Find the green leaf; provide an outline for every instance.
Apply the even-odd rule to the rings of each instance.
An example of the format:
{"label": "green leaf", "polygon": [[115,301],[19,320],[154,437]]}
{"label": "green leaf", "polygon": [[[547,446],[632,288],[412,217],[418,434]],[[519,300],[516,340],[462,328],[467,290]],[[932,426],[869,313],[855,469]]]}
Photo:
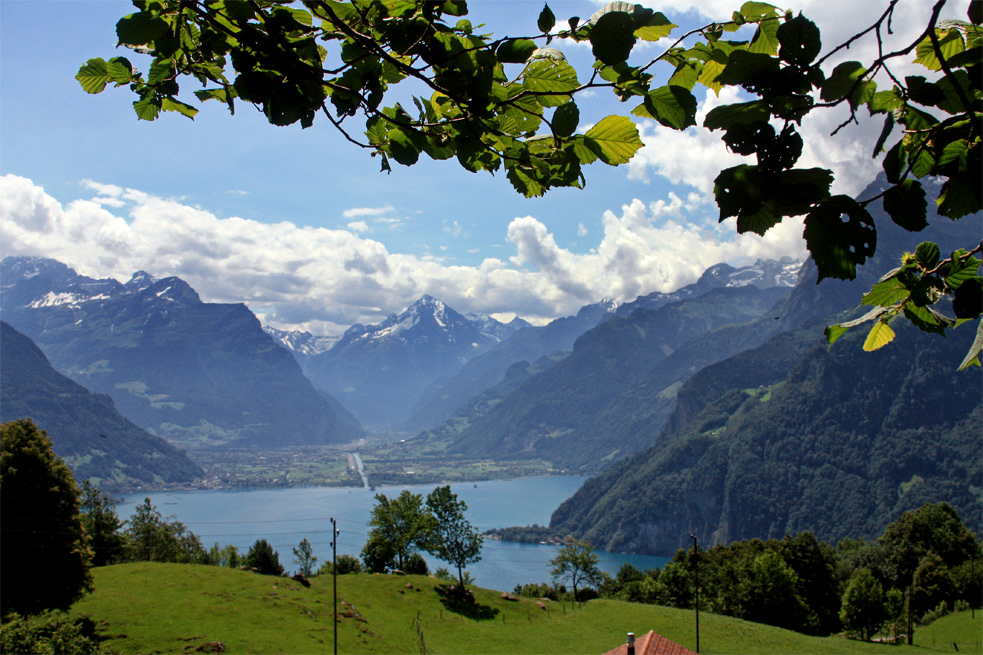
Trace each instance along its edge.
{"label": "green leaf", "polygon": [[905,169],[907,158],[907,152],[903,147],[903,142],[899,141],[889,150],[884,159],[883,166],[888,182],[896,184],[900,181],[900,177]]}
{"label": "green leaf", "polygon": [[740,16],[747,22],[751,22],[760,20],[764,18],[778,16],[778,9],[774,6],[763,2],[750,1],[744,3],[740,9]]}
{"label": "green leaf", "polygon": [[970,148],[968,140],[964,139],[959,139],[946,145],[938,160],[937,164],[940,169],[953,163],[951,173],[965,173],[968,169],[968,159]]}
{"label": "green leaf", "polygon": [[920,307],[908,302],[904,308],[904,316],[914,325],[919,329],[923,331],[939,334],[944,336],[947,327],[951,327],[955,324],[955,320],[938,313],[929,307]]}
{"label": "green leaf", "polygon": [[780,42],[778,36],[779,23],[775,20],[761,22],[758,27],[752,39],[748,52],[758,54],[762,54],[773,56],[778,54]]}
{"label": "green leaf", "polygon": [[156,120],[159,114],[161,107],[160,103],[152,96],[147,96],[133,103],[134,110],[140,120],[152,121]]}
{"label": "green leaf", "polygon": [[702,70],[702,65],[696,61],[684,61],[679,64],[673,74],[668,81],[668,84],[672,86],[680,86],[692,91]]}
{"label": "green leaf", "polygon": [[586,165],[597,161],[598,156],[589,146],[584,136],[578,136],[573,139],[570,148],[572,148],[575,156],[580,163]]}
{"label": "green leaf", "polygon": [[955,314],[958,319],[978,319],[983,311],[983,282],[977,277],[968,280],[955,290],[952,306]]}
{"label": "green leaf", "polygon": [[943,186],[938,202],[938,210],[940,214],[955,219],[981,211],[980,183],[978,179],[973,179],[969,176],[950,177]]}
{"label": "green leaf", "polygon": [[938,263],[940,259],[940,250],[938,245],[932,242],[921,242],[916,249],[915,254],[916,260],[923,268],[930,269],[934,268]]}
{"label": "green leaf", "polygon": [[[964,51],[966,46],[958,29],[945,29],[937,28],[936,32],[943,58],[947,60]],[[941,64],[935,53],[934,47],[928,35],[917,45],[915,63],[919,63],[930,70],[937,71],[942,69]]]}
{"label": "green leaf", "polygon": [[138,46],[149,44],[166,35],[169,30],[169,25],[165,20],[155,17],[153,13],[148,11],[143,11],[126,16],[117,21],[116,30],[119,44]]}
{"label": "green leaf", "polygon": [[607,116],[584,134],[586,146],[605,163],[611,165],[618,165],[627,163],[644,144],[640,140],[636,126],[630,119],[624,116]]}
{"label": "green leaf", "polygon": [[668,20],[665,15],[660,12],[654,12],[651,16],[644,20],[642,25],[638,25],[638,19],[636,22],[635,36],[646,41],[656,41],[669,35],[674,27],[678,27]]}
{"label": "green leaf", "polygon": [[873,149],[872,158],[876,158],[883,151],[883,147],[887,139],[892,131],[895,124],[893,113],[888,113],[885,119],[884,125],[877,141]]}
{"label": "green leaf", "polygon": [[418,162],[420,149],[414,143],[414,139],[405,131],[398,127],[391,127],[388,132],[389,146],[391,157],[404,166],[411,166]]}
{"label": "green leaf", "polygon": [[554,133],[560,137],[569,137],[575,132],[579,124],[580,113],[577,105],[573,101],[558,107],[555,111],[552,120],[552,125]]}
{"label": "green leaf", "polygon": [[88,60],[79,70],[75,77],[79,82],[85,92],[92,94],[97,94],[102,92],[110,80],[109,74],[107,68],[107,62],[101,58],[94,58]]}
{"label": "green leaf", "polygon": [[107,73],[110,79],[117,84],[125,84],[130,82],[133,77],[133,70],[132,65],[125,57],[113,57],[107,64]]}
{"label": "green leaf", "polygon": [[952,261],[945,272],[945,282],[946,286],[953,290],[957,289],[967,281],[978,277],[977,271],[980,264],[980,260],[973,257],[967,257],[966,251],[962,250],[956,250],[951,257]]}
{"label": "green leaf", "polygon": [[538,178],[536,169],[517,166],[508,169],[506,174],[507,178],[516,190],[521,193],[527,198],[538,197],[542,196],[545,192],[545,188],[542,183]]}
{"label": "green leaf", "polygon": [[636,41],[634,33],[634,22],[630,14],[618,10],[601,15],[591,29],[590,38],[593,53],[596,58],[607,65],[614,65],[627,60]]}
{"label": "green leaf", "polygon": [[863,346],[864,351],[874,351],[890,343],[895,338],[895,332],[888,324],[886,319],[881,319],[871,329]]}
{"label": "green leaf", "polygon": [[774,79],[779,71],[779,63],[778,59],[768,54],[735,50],[730,54],[725,68],[718,76],[716,81],[725,85],[741,85],[747,88],[766,88],[774,83]]}
{"label": "green leaf", "polygon": [[980,354],[983,349],[983,320],[978,323],[977,335],[973,343],[964,359],[961,363],[958,369],[960,371],[964,370],[971,365],[981,366]]}
{"label": "green leaf", "polygon": [[636,108],[632,113],[636,115],[655,119],[664,126],[679,130],[696,124],[695,117],[697,106],[697,100],[690,91],[683,87],[675,86],[663,86],[648,93],[645,97],[643,104]]}
{"label": "green leaf", "polygon": [[865,262],[875,252],[877,235],[873,219],[867,211],[851,197],[840,195],[831,198],[819,204],[805,219],[804,237],[808,248],[819,270],[819,280],[829,277],[841,279],[854,279],[856,275],[856,266]]}
{"label": "green leaf", "polygon": [[903,101],[899,93],[899,89],[896,86],[894,89],[882,91],[874,93],[869,102],[868,107],[871,114],[887,112],[892,112],[902,106]]}
{"label": "green leaf", "polygon": [[876,307],[862,317],[846,322],[826,327],[824,333],[830,345],[834,344],[842,335],[852,328],[871,321],[876,320],[891,310],[886,307]]}
{"label": "green leaf", "polygon": [[523,77],[523,88],[536,93],[546,93],[555,95],[536,95],[538,102],[546,107],[555,107],[570,101],[570,95],[579,85],[575,70],[568,62],[549,59],[536,60],[526,67]]}
{"label": "green leaf", "polygon": [[809,64],[818,56],[822,47],[820,30],[813,22],[800,14],[794,18],[783,23],[777,28],[777,37],[780,44],[779,57],[787,63],[800,66],[805,66]]}
{"label": "green leaf", "polygon": [[886,307],[897,304],[907,298],[910,292],[896,276],[888,279],[880,281],[873,286],[870,291],[863,295],[861,304]]}
{"label": "green leaf", "polygon": [[500,45],[496,53],[499,60],[503,63],[525,63],[537,48],[536,43],[528,39],[509,39]]}
{"label": "green leaf", "polygon": [[767,103],[761,100],[751,102],[717,106],[707,114],[703,126],[711,130],[722,128],[726,129],[736,124],[749,124],[761,121],[768,121],[770,114]]}
{"label": "green leaf", "polygon": [[837,65],[831,74],[822,85],[820,97],[824,101],[829,102],[841,99],[851,92],[866,72],[866,68],[858,61],[848,61]]}
{"label": "green leaf", "polygon": [[540,14],[537,22],[537,26],[542,33],[547,34],[552,30],[555,24],[555,17],[553,13],[550,9],[547,3]]}
{"label": "green leaf", "polygon": [[193,119],[198,112],[198,110],[192,106],[172,98],[164,97],[161,102],[161,109],[165,111],[174,111]]}
{"label": "green leaf", "polygon": [[885,210],[896,224],[909,231],[919,231],[927,227],[927,203],[924,190],[918,180],[906,179],[886,192],[883,201]]}

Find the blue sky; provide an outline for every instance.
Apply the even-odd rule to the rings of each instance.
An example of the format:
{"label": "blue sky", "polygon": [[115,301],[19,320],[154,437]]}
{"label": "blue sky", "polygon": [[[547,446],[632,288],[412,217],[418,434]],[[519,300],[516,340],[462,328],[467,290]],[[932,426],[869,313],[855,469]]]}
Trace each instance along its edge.
{"label": "blue sky", "polygon": [[[84,94],[73,77],[86,58],[115,56],[115,21],[134,10],[129,2],[2,0],[0,18],[0,254],[56,257],[87,275],[125,279],[141,268],[156,276],[180,275],[211,302],[246,302],[267,324],[336,335],[355,322],[373,323],[429,292],[458,309],[545,321],[606,297],[626,302],[643,293],[671,290],[695,280],[706,267],[723,260],[742,265],[759,257],[804,256],[800,226],[794,220],[763,237],[734,237],[732,224],[718,225],[710,193],[716,172],[740,160],[725,151],[717,136],[698,129],[679,134],[637,119],[646,146],[629,166],[613,168],[597,162],[586,169],[587,189],[552,190],[545,198],[528,200],[515,193],[503,175],[469,174],[453,162],[429,162],[380,174],[377,160],[346,142],[323,119],[310,129],[272,127],[242,102],[233,118],[219,104],[205,104],[194,121],[168,113],[152,124],[135,120],[128,91],[110,89],[98,96]],[[862,123],[834,141],[826,137],[841,117],[829,115],[809,122],[802,128],[809,144],[802,165],[824,165],[838,173],[838,192],[855,193],[874,177],[878,165],[868,157],[879,127]],[[826,43],[838,42],[875,18],[887,3],[803,0],[794,4],[821,25]],[[470,19],[498,34],[531,35],[543,3],[538,1],[489,0],[470,3]],[[737,2],[666,0],[657,7],[683,27],[728,18]],[[907,0],[894,24],[898,43],[911,41],[931,2]],[[584,123],[633,108],[602,94],[580,101]],[[601,5],[593,2],[551,2],[556,18],[587,17]],[[589,48],[557,43],[580,71],[589,65]],[[701,112],[719,101],[700,87]],[[660,50],[651,45],[632,54],[639,63]],[[868,44],[852,50],[849,58],[864,59],[872,50]]]}

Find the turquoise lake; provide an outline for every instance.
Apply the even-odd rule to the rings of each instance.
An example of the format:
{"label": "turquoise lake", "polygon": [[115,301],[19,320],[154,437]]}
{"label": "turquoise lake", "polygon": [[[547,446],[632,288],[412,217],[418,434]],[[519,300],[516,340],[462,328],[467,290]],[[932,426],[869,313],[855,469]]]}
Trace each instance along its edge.
{"label": "turquoise lake", "polygon": [[[338,554],[359,554],[365,542],[375,492],[394,497],[404,489],[426,496],[436,485],[379,488],[378,489],[317,487],[247,490],[154,492],[125,495],[117,508],[120,518],[126,520],[147,496],[163,516],[179,520],[200,537],[204,546],[209,549],[215,542],[234,545],[243,553],[259,538],[266,538],[278,552],[281,564],[289,571],[295,570],[292,549],[305,537],[312,543],[319,564],[331,559],[331,517],[335,518],[339,529]],[[519,525],[548,524],[552,512],[578,489],[586,478],[577,476],[555,476],[456,484],[451,485],[452,491],[468,505],[467,518],[479,531]],[[468,567],[478,586],[509,592],[518,584],[550,581],[548,561],[557,555],[558,546],[504,542],[485,539],[481,561]],[[623,563],[629,562],[642,570],[663,565],[667,558],[597,551],[602,570],[614,574]],[[450,565],[426,555],[431,571],[443,565],[453,571]]]}

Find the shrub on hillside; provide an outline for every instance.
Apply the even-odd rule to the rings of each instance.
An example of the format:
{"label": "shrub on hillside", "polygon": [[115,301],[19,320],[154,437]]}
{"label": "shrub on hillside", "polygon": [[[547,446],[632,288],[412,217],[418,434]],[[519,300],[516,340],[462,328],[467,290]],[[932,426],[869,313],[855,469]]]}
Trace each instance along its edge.
{"label": "shrub on hillside", "polygon": [[64,612],[56,611],[25,617],[15,613],[8,615],[0,628],[0,652],[13,654],[30,653],[56,653],[69,655],[99,653],[99,647],[92,637],[93,633],[91,621],[85,619],[71,620]]}
{"label": "shrub on hillside", "polygon": [[[336,557],[337,575],[354,574],[358,574],[363,572],[362,562],[353,555],[343,554]],[[315,575],[331,575],[333,568],[332,562],[328,561],[323,564]]]}

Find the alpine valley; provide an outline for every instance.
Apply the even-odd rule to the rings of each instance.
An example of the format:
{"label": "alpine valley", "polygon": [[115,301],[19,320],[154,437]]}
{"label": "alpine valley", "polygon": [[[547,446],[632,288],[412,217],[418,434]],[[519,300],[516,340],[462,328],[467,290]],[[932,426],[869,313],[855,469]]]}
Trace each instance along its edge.
{"label": "alpine valley", "polygon": [[[266,328],[245,305],[205,303],[185,281],[137,272],[126,282],[89,278],[50,258],[9,257],[0,262],[0,315],[3,319],[3,421],[30,415],[49,433],[57,450],[80,475],[105,485],[186,483],[203,475],[195,460],[291,450],[301,458],[328,451],[347,478],[336,483],[369,485],[355,469],[363,465],[366,478],[420,483],[418,463],[426,459],[438,469],[482,461],[481,477],[507,476],[505,462],[541,463],[540,471],[594,475],[552,515],[549,528],[509,529],[509,537],[536,539],[575,537],[612,551],[670,555],[694,533],[705,545],[812,531],[821,540],[876,536],[905,511],[929,502],[948,501],[977,533],[983,528],[983,464],[980,446],[983,388],[979,370],[955,372],[972,339],[969,328],[945,338],[899,327],[896,341],[873,354],[862,351],[859,331],[828,347],[823,326],[855,317],[862,293],[894,265],[890,258],[929,239],[944,249],[979,236],[979,219],[934,222],[922,234],[907,233],[875,209],[879,247],[852,283],[818,278],[812,261],[759,261],[749,266],[711,265],[697,282],[670,292],[648,294],[624,305],[604,300],[544,325],[461,313],[428,294],[377,325],[354,325],[338,337]],[[388,479],[379,472],[385,464],[399,469]],[[880,193],[878,180],[864,194]]]}

